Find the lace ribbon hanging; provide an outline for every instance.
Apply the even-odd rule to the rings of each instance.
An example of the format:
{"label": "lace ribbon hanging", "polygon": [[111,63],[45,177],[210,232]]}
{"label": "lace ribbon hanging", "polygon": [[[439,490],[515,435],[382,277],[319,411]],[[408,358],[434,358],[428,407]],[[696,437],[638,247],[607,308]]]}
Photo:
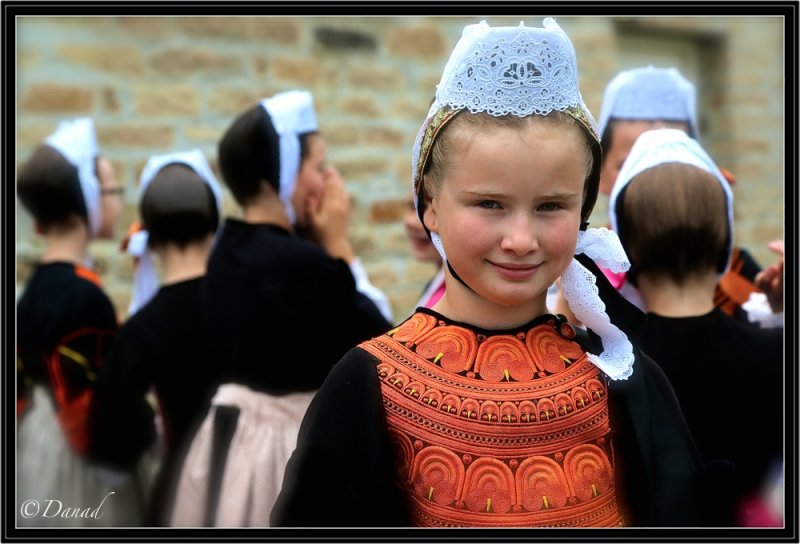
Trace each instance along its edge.
{"label": "lace ribbon hanging", "polygon": [[[561,284],[564,296],[572,312],[590,329],[600,336],[603,346],[603,351],[600,355],[588,354],[590,360],[613,380],[626,379],[632,375],[634,358],[632,345],[625,334],[611,322],[605,311],[605,303],[600,299],[595,276],[574,258],[561,278]],[[616,233],[605,228],[592,228],[578,233],[578,240],[575,253],[587,255],[604,267],[616,272],[626,271],[631,266]]]}

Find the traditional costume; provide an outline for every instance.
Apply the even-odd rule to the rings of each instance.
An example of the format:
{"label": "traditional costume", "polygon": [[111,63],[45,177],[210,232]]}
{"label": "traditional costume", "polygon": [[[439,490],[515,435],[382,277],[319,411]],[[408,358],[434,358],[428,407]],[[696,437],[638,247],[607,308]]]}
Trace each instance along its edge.
{"label": "traditional costume", "polygon": [[[135,274],[131,309],[134,313],[122,327],[101,377],[95,415],[99,440],[95,453],[97,460],[108,467],[125,472],[133,471],[150,447],[164,446],[163,456],[144,456],[158,471],[152,492],[148,493],[151,505],[147,523],[160,525],[166,522],[172,488],[188,444],[207,410],[221,373],[219,361],[212,355],[213,337],[207,319],[205,277],[198,277],[158,287],[158,280],[148,245],[148,230],[138,230],[127,245],[139,258]],[[202,153],[198,150],[151,157],[142,172],[139,191],[142,198],[151,182],[165,166],[181,163],[192,169],[214,194],[218,218],[222,208],[221,192],[218,183]],[[157,416],[148,398],[152,390],[157,400]]]}
{"label": "traditional costume", "polygon": [[[694,487],[700,464],[672,391],[659,368],[627,340],[641,326],[642,314],[624,300],[600,273],[592,258],[617,271],[628,264],[616,237],[604,228],[579,232],[576,257],[561,278],[569,305],[591,332],[578,331],[561,316],[545,314],[514,330],[485,330],[422,308],[398,327],[351,350],[335,367],[309,408],[271,521],[284,526],[397,526],[566,527],[644,525],[684,525],[694,523]],[[567,35],[548,17],[543,28],[515,27],[491,28],[484,22],[466,27],[447,64],[428,117],[418,135],[412,156],[413,188],[420,218],[424,210],[422,175],[436,136],[449,120],[463,110],[523,116],[561,111],[572,117],[591,137],[595,159],[581,216],[588,217],[597,195],[601,152],[593,120],[579,93],[574,49]],[[454,279],[461,281],[449,262],[438,234],[428,232]]]}
{"label": "traditional costume", "polygon": [[[208,309],[219,361],[224,369],[223,383],[213,399],[211,409],[196,435],[182,472],[172,524],[178,526],[269,526],[269,512],[279,491],[286,462],[294,448],[301,419],[315,393],[337,360],[349,349],[367,338],[387,331],[391,326],[375,304],[358,290],[356,278],[344,260],[331,258],[321,247],[297,237],[283,227],[271,224],[254,224],[227,218],[208,264]],[[310,94],[298,91],[280,94],[262,103],[280,137],[280,198],[288,211],[300,161],[298,134],[316,130],[316,120]]]}
{"label": "traditional costume", "polygon": [[[700,452],[716,487],[713,498],[704,504],[703,515],[705,524],[728,526],[746,522],[735,518],[743,500],[759,492],[776,461],[782,460],[783,368],[783,328],[762,329],[740,322],[716,308],[707,314],[687,317],[669,317],[650,312],[641,332],[641,348],[656,360],[670,379]],[[643,133],[634,145],[611,193],[610,212],[613,230],[621,232],[622,212],[627,185],[640,173],[663,163],[676,162],[688,164],[713,174],[725,192],[727,207],[727,250],[716,271],[722,276],[728,268],[734,248],[732,242],[733,220],[733,194],[724,176],[700,145],[680,130],[660,129]],[[731,412],[730,391],[736,391],[752,408]]]}
{"label": "traditional costume", "polygon": [[[132,481],[121,488],[110,487],[103,482],[87,460],[96,438],[91,429],[90,414],[100,373],[117,330],[115,309],[102,289],[99,276],[88,267],[67,262],[49,262],[36,267],[17,305],[17,341],[18,373],[27,389],[17,393],[29,398],[18,418],[17,439],[17,525],[22,526],[104,526],[137,525],[141,522],[142,506],[137,482]],[[90,234],[96,235],[101,224],[100,183],[95,174],[95,161],[99,152],[92,119],[84,118],[60,123],[56,132],[45,140],[45,144],[54,148],[76,169]],[[102,505],[103,514],[99,517],[61,516],[63,512],[91,510]],[[36,512],[24,508],[25,501],[37,501],[42,509]]]}

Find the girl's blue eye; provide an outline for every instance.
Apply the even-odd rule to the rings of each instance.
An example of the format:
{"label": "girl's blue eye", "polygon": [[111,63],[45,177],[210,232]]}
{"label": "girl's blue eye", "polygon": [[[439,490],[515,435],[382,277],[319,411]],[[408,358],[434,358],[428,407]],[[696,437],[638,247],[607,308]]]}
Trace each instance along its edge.
{"label": "girl's blue eye", "polygon": [[495,201],[491,200],[484,200],[477,203],[478,207],[486,209],[499,209],[500,207],[499,203]]}

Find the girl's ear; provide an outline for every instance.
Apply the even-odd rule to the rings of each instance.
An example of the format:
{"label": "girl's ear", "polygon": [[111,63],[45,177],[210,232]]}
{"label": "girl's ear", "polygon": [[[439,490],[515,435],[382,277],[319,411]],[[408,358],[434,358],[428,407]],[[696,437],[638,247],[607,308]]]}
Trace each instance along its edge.
{"label": "girl's ear", "polygon": [[424,224],[429,231],[438,233],[438,226],[437,199],[429,196],[426,191],[424,198],[426,205],[423,215],[423,220]]}

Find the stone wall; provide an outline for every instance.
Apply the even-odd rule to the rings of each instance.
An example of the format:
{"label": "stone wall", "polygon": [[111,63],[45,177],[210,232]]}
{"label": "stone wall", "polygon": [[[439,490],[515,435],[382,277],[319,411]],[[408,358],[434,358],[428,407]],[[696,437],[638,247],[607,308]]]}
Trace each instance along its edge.
{"label": "stone wall", "polygon": [[[126,186],[125,210],[118,226],[118,238],[135,217],[139,174],[149,155],[197,147],[216,165],[216,143],[234,116],[263,97],[292,88],[306,88],[314,94],[320,125],[328,143],[329,158],[345,178],[355,204],[350,235],[375,284],[389,294],[397,319],[406,316],[434,269],[432,265],[414,262],[400,222],[410,183],[410,151],[445,62],[464,25],[480,19],[470,17],[21,17],[17,19],[17,165],[64,118],[89,115],[95,119],[101,149],[114,162],[119,180]],[[783,54],[782,21],[778,18],[661,18],[561,17],[559,21],[576,45],[583,95],[590,109],[598,116],[603,89],[619,68],[616,37],[629,30],[679,36],[698,42],[710,74],[701,100],[704,116],[702,141],[714,156],[737,176],[737,239],[764,264],[776,260],[763,246],[783,233]],[[129,299],[132,269],[130,259],[118,252],[118,240],[93,243],[93,259],[122,318]],[[17,207],[17,286],[20,290],[42,248],[26,213]],[[597,226],[606,223],[605,202],[601,198],[592,220]],[[518,24],[519,18],[486,17],[490,25]],[[238,215],[237,206],[226,192],[226,214]],[[526,24],[541,25],[541,18],[526,18]]]}

